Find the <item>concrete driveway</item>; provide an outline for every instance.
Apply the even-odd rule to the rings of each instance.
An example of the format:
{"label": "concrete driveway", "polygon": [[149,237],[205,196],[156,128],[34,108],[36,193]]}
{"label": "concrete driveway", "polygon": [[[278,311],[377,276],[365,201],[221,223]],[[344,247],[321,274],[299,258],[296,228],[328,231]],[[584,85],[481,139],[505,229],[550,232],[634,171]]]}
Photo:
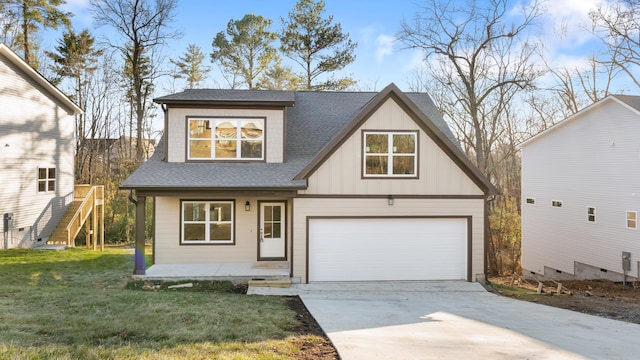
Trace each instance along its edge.
{"label": "concrete driveway", "polygon": [[384,283],[333,283],[298,285],[292,290],[296,292],[335,345],[342,359],[588,359],[640,359],[640,325],[611,320],[547,306],[510,299],[489,293],[478,283],[456,282],[388,282]]}

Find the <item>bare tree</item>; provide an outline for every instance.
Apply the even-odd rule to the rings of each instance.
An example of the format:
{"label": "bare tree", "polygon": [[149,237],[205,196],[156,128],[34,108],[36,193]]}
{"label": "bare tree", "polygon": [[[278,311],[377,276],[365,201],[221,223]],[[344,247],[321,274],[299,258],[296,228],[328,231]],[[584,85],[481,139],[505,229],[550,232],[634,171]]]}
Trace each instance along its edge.
{"label": "bare tree", "polygon": [[526,40],[527,31],[542,11],[540,3],[534,0],[528,7],[522,7],[519,16],[509,14],[507,0],[491,0],[481,3],[470,0],[463,3],[433,0],[425,1],[412,22],[403,21],[398,37],[405,47],[422,49],[429,64],[429,75],[442,91],[435,97],[445,115],[452,122],[469,154],[483,173],[491,177],[490,153],[505,129],[501,123],[504,119],[505,106],[523,90],[533,87],[533,82],[540,73],[534,66],[535,47]]}
{"label": "bare tree", "polygon": [[613,56],[601,62],[613,65],[620,69],[636,86],[640,88],[640,78],[639,74],[640,66],[640,2],[637,0],[618,0],[598,5],[590,14],[595,30],[601,32],[601,37],[608,49],[607,53]]}
{"label": "bare tree", "polygon": [[131,76],[131,104],[136,124],[136,158],[138,163],[142,163],[144,156],[144,126],[148,108],[150,104],[148,93],[148,84],[154,80],[158,73],[155,68],[159,65],[157,59],[148,55],[153,53],[153,49],[166,44],[166,40],[179,37],[181,33],[169,29],[169,25],[173,21],[177,0],[90,0],[93,15],[98,25],[111,27],[117,31],[124,41],[120,42],[110,42],[109,45],[119,50],[130,67],[130,71],[126,71]]}

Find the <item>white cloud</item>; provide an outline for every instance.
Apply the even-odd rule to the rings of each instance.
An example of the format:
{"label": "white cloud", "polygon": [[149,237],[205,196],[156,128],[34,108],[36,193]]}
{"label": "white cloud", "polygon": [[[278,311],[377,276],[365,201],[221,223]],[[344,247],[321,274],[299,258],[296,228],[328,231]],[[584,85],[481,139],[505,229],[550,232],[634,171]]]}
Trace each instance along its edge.
{"label": "white cloud", "polygon": [[395,37],[389,35],[381,34],[376,39],[377,48],[376,49],[376,60],[379,65],[383,62],[385,56],[391,55],[393,51],[393,45],[395,41]]}

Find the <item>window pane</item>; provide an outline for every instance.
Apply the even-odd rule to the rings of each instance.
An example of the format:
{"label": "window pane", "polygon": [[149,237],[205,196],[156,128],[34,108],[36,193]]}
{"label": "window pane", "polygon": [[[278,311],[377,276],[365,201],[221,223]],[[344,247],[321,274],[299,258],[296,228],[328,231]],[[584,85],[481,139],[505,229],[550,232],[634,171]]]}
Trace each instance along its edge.
{"label": "window pane", "polygon": [[384,134],[366,134],[366,153],[377,153],[379,154],[388,153],[388,135]]}
{"label": "window pane", "polygon": [[210,226],[210,237],[212,241],[225,241],[223,240],[230,241],[231,239],[231,224],[218,224],[212,223]]}
{"label": "window pane", "polygon": [[411,134],[405,135],[393,135],[393,141],[394,153],[412,154],[415,153],[415,135]]}
{"label": "window pane", "polygon": [[55,179],[56,177],[56,169],[54,168],[49,168],[48,171],[48,178],[51,179]]}
{"label": "window pane", "polygon": [[246,140],[241,142],[241,158],[250,159],[255,159],[253,158],[262,159],[262,140]]}
{"label": "window pane", "polygon": [[189,137],[193,139],[193,138],[210,139],[211,137],[211,128],[209,120],[189,120]]}
{"label": "window pane", "polygon": [[636,227],[636,221],[634,220],[628,220],[627,223],[627,227],[635,229]]}
{"label": "window pane", "polygon": [[184,224],[184,240],[205,240],[205,224]]}
{"label": "window pane", "polygon": [[281,224],[279,223],[273,223],[272,226],[272,238],[281,238]]}
{"label": "window pane", "polygon": [[263,237],[266,238],[273,238],[272,229],[272,223],[269,222],[264,224]]}
{"label": "window pane", "polygon": [[46,190],[46,181],[39,181],[38,184],[38,191],[41,192],[45,192]]}
{"label": "window pane", "polygon": [[263,125],[261,121],[241,121],[241,137],[244,139],[258,139],[262,138],[263,132]]}
{"label": "window pane", "polygon": [[216,135],[215,133],[217,139],[237,139],[237,134],[236,124],[229,121],[217,121],[216,124]]}
{"label": "window pane", "polygon": [[393,156],[393,175],[414,175],[414,166],[415,156]]}
{"label": "window pane", "polygon": [[212,203],[210,206],[210,210],[211,214],[210,217],[210,221],[215,222],[227,222],[232,220],[231,209],[231,204],[225,203]]}
{"label": "window pane", "polygon": [[211,158],[211,140],[190,140],[189,145],[190,146],[189,155],[190,158]]}
{"label": "window pane", "polygon": [[216,143],[216,152],[215,154],[216,158],[236,158],[237,151],[236,146],[237,141],[233,140],[217,140]]}
{"label": "window pane", "polygon": [[183,217],[185,221],[205,221],[206,217],[205,212],[206,208],[204,203],[183,203],[184,211]]}
{"label": "window pane", "polygon": [[273,220],[276,221],[280,221],[281,219],[281,206],[274,206],[273,209]]}
{"label": "window pane", "polygon": [[381,174],[388,175],[388,156],[366,156],[366,174]]}
{"label": "window pane", "polygon": [[47,180],[48,187],[48,191],[55,191],[55,180],[49,180],[48,182]]}
{"label": "window pane", "polygon": [[634,212],[627,212],[627,219],[632,220],[636,220],[636,213]]}
{"label": "window pane", "polygon": [[267,221],[272,221],[273,217],[273,207],[271,206],[264,206],[264,220]]}
{"label": "window pane", "polygon": [[47,169],[45,168],[39,168],[38,171],[38,178],[39,180],[46,179],[47,175]]}

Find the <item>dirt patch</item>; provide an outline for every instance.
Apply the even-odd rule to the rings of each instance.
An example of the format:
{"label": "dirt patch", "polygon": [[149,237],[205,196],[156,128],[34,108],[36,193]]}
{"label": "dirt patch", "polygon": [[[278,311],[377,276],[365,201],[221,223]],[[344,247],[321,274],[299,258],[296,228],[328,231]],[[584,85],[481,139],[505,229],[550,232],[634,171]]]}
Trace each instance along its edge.
{"label": "dirt patch", "polygon": [[575,311],[587,314],[633,323],[640,324],[640,284],[630,282],[625,285],[605,280],[571,280],[559,281],[566,290],[560,296],[553,291],[557,288],[557,283],[551,282],[543,282],[546,293],[537,294],[537,282],[524,283],[518,279],[514,281],[512,277],[504,278],[491,278],[492,287],[494,291],[500,294],[518,299]]}
{"label": "dirt patch", "polygon": [[296,358],[306,360],[316,359],[329,360],[339,359],[338,353],[329,339],[322,329],[310,313],[300,298],[296,296],[288,299],[287,304],[292,310],[296,312],[299,325],[296,331],[301,335],[315,335],[319,340],[307,340],[310,338],[300,338],[293,342],[300,348],[300,353],[296,354]]}

